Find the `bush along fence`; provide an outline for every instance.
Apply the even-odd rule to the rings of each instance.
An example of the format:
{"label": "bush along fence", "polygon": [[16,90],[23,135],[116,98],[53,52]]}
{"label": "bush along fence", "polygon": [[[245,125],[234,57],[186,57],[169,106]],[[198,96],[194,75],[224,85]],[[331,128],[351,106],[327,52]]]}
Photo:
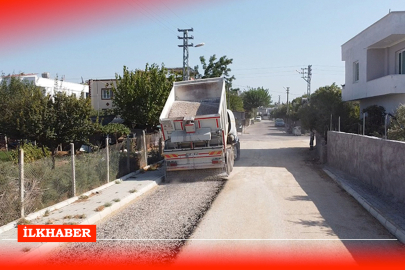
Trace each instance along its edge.
{"label": "bush along fence", "polygon": [[75,151],[73,143],[70,147],[70,155],[43,158],[31,162],[24,158],[24,149],[19,149],[18,163],[11,161],[7,161],[5,157],[0,162],[0,226],[4,225],[17,219],[23,218],[29,214],[88,191],[144,167],[149,163],[156,162],[162,159],[162,140],[160,134],[147,134],[143,131],[137,131],[135,138],[128,138],[114,145],[109,145],[107,137],[106,142],[106,147],[89,153]]}

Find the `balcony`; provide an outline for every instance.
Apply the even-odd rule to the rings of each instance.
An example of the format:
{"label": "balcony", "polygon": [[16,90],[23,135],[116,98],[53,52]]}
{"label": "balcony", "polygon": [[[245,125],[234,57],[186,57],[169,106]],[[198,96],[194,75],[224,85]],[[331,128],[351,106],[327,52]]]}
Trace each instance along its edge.
{"label": "balcony", "polygon": [[361,82],[350,84],[346,84],[344,89],[342,92],[342,97],[343,101],[357,100],[366,98],[379,96],[393,94],[405,94],[405,74],[393,74],[389,75],[365,82]]}

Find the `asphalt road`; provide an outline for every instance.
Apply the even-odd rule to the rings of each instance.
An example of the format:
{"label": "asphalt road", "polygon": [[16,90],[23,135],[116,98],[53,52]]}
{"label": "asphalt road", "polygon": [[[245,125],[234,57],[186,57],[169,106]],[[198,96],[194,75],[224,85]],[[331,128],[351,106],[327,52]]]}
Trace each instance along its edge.
{"label": "asphalt road", "polygon": [[240,136],[241,144],[241,159],[236,162],[232,175],[177,257],[178,263],[194,256],[204,257],[204,260],[215,259],[220,255],[221,259],[235,260],[238,253],[242,256],[272,256],[289,260],[296,258],[322,257],[328,260],[357,264],[384,253],[405,257],[405,248],[385,228],[321,170],[319,165],[314,160],[314,152],[309,150],[309,136],[293,136],[285,133],[283,128],[274,128],[274,121],[264,120],[250,127]]}

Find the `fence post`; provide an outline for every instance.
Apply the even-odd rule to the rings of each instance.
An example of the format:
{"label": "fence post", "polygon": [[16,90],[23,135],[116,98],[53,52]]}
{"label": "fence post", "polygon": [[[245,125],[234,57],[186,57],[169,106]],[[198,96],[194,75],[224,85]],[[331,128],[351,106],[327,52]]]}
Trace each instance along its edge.
{"label": "fence post", "polygon": [[126,140],[127,156],[127,171],[129,174],[131,169],[130,166],[130,158],[131,148],[130,150],[131,146],[130,139],[128,136]]}
{"label": "fence post", "polygon": [[70,143],[71,156],[72,170],[72,197],[75,197],[76,195],[76,185],[75,168],[75,154],[74,143]]}
{"label": "fence post", "polygon": [[332,115],[331,113],[330,120],[330,131],[332,131]]}
{"label": "fence post", "polygon": [[20,208],[21,212],[20,214],[21,218],[23,218],[25,217],[24,210],[24,151],[21,147],[19,150],[19,167],[20,193]]}
{"label": "fence post", "polygon": [[106,142],[106,160],[107,176],[107,183],[111,180],[109,179],[110,177],[109,172],[110,174],[109,161],[109,138],[107,135]]}
{"label": "fence post", "polygon": [[365,135],[365,119],[366,115],[367,114],[363,113],[363,135]]}
{"label": "fence post", "polygon": [[148,154],[146,141],[146,137],[145,130],[142,131],[143,139],[143,149],[144,153],[145,165],[146,166],[148,165],[148,161],[147,160]]}
{"label": "fence post", "polygon": [[5,148],[7,152],[8,150],[8,139],[6,134],[4,138],[5,142]]}
{"label": "fence post", "polygon": [[338,130],[340,133],[340,115],[338,118]]}

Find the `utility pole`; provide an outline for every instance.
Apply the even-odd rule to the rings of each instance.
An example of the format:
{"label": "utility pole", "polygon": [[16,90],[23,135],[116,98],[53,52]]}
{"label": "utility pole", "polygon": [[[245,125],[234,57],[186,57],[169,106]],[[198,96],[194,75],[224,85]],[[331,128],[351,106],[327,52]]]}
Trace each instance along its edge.
{"label": "utility pole", "polygon": [[289,115],[289,87],[286,88],[287,98],[287,115]]}
{"label": "utility pole", "polygon": [[298,73],[302,75],[302,77],[307,83],[307,95],[308,101],[309,103],[311,92],[311,85],[312,69],[312,65],[308,65],[308,67],[306,68],[301,68],[301,72],[297,71]]}
{"label": "utility pole", "polygon": [[280,96],[281,98],[280,94],[279,97],[278,106],[280,106]]}
{"label": "utility pole", "polygon": [[188,36],[188,32],[192,32],[193,30],[193,28],[189,29],[178,29],[179,32],[183,32],[183,37],[178,36],[178,39],[183,39],[183,45],[178,45],[179,47],[183,47],[183,81],[185,81],[189,80],[189,54],[188,47],[190,47],[194,46],[193,43],[189,44],[188,45],[188,40],[190,39],[194,39],[194,37],[192,36]]}

